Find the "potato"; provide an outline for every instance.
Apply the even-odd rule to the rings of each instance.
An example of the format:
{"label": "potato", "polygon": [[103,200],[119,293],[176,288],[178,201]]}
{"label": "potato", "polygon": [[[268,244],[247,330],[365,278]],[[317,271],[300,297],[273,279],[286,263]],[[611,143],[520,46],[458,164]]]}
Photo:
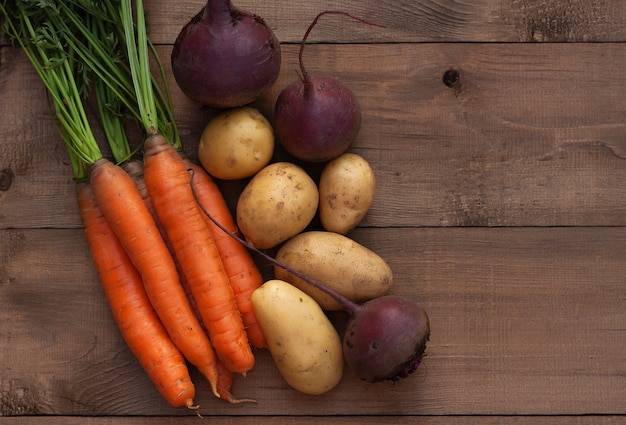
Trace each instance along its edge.
{"label": "potato", "polygon": [[319,186],[320,198],[320,204],[319,209],[321,222],[325,230],[346,234],[359,224],[370,208],[374,200],[376,185],[375,175],[369,163],[359,155],[351,153],[345,153],[328,163],[324,168],[321,174]]}
{"label": "potato", "polygon": [[246,186],[239,197],[236,209],[237,222],[240,230],[248,241],[261,250],[274,247],[305,229],[316,214],[319,201],[319,193],[316,184],[302,168],[294,164],[286,162],[279,162],[268,165],[256,174]]}
{"label": "potato", "polygon": [[[319,282],[354,302],[360,303],[386,294],[390,291],[393,281],[392,271],[388,264],[377,254],[346,236],[332,232],[322,231],[308,231],[300,234],[287,241],[281,246],[276,255],[277,260]],[[275,266],[274,271],[275,277],[289,282],[314,298],[325,311],[341,310],[342,306],[329,296],[281,267]]]}
{"label": "potato", "polygon": [[221,179],[230,180],[246,178],[255,174],[269,163],[273,154],[275,142],[273,130],[269,122],[257,109],[250,107],[240,107],[223,112],[208,123],[204,129],[198,145],[198,159],[209,174]]}
{"label": "potato", "polygon": [[344,361],[341,340],[337,332],[318,304],[310,297],[290,284],[280,280],[270,280],[254,291],[251,299],[257,319],[268,343],[268,348],[280,374],[291,387],[303,393],[317,395],[327,392],[337,385],[342,378]]}

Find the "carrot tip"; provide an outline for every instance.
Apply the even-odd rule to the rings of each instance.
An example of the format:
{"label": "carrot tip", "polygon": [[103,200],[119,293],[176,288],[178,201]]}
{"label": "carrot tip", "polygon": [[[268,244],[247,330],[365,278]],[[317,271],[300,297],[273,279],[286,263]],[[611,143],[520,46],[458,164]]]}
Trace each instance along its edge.
{"label": "carrot tip", "polygon": [[200,407],[198,404],[194,404],[192,399],[188,399],[186,402],[186,407],[191,410],[195,410],[198,417],[203,418],[199,411]]}
{"label": "carrot tip", "polygon": [[217,398],[221,398],[221,396],[217,388],[217,383],[213,382],[211,382],[211,388],[213,393]]}

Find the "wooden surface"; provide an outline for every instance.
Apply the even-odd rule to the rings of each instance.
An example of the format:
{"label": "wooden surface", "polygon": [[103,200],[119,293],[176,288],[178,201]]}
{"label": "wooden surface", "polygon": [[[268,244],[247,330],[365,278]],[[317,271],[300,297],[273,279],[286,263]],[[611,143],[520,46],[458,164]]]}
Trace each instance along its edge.
{"label": "wooden surface", "polygon": [[[430,424],[617,424],[626,421],[626,78],[626,5],[620,0],[483,0],[469,3],[446,0],[372,0],[261,2],[241,0],[235,4],[264,16],[283,44],[283,71],[274,89],[255,105],[270,118],[277,93],[295,78],[298,43],[310,21],[324,8],[345,9],[384,24],[385,28],[368,27],[330,15],[319,22],[304,53],[309,72],[334,76],[349,85],[362,102],[364,125],[352,149],[371,162],[379,182],[375,203],[362,225],[350,235],[389,261],[396,278],[394,292],[414,299],[428,309],[433,332],[425,361],[413,377],[394,384],[364,384],[347,372],[338,388],[318,397],[301,395],[282,382],[267,352],[257,352],[257,367],[245,378],[237,377],[233,389],[237,396],[257,398],[258,403],[234,406],[213,399],[207,388],[198,384],[202,414],[214,424]],[[79,222],[69,164],[47,108],[44,90],[21,52],[4,44],[0,49],[0,417],[0,424],[175,425],[197,423],[194,413],[166,406],[122,341],[99,286]],[[154,41],[167,59],[179,28],[204,4],[200,0],[146,1]],[[185,98],[172,83],[177,117],[187,151],[193,156],[200,131],[215,113]],[[222,184],[232,206],[242,185]],[[451,69],[459,75],[457,83],[442,78]]]}

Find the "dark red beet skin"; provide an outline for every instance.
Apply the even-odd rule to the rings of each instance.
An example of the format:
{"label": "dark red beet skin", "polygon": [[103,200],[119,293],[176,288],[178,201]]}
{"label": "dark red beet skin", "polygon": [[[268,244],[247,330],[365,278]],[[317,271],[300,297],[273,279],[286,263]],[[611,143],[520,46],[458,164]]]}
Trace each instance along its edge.
{"label": "dark red beet skin", "polygon": [[430,333],[429,319],[424,309],[412,301],[398,296],[388,295],[371,300],[360,306],[357,313],[353,315],[347,325],[343,341],[344,354],[348,365],[353,372],[361,379],[368,382],[394,381],[406,377],[416,370],[422,359]]}
{"label": "dark red beet skin", "polygon": [[253,102],[275,83],[280,72],[281,60],[280,44],[270,27],[258,16],[237,8],[228,0],[208,0],[206,6],[182,28],[175,42],[171,57],[172,70],[176,81],[182,92],[190,98],[208,106],[220,108],[238,107]]}
{"label": "dark red beet skin", "polygon": [[321,162],[333,159],[347,150],[359,133],[361,122],[361,110],[357,98],[349,88],[334,78],[323,76],[311,77],[305,69],[303,58],[303,53],[307,38],[322,15],[329,14],[340,14],[367,24],[376,25],[344,11],[327,10],[318,14],[308,27],[300,44],[299,57],[300,74],[298,79],[281,91],[275,106],[275,130],[277,138],[287,152],[299,159],[310,162]]}
{"label": "dark red beet skin", "polygon": [[356,138],[360,129],[361,121],[361,111],[359,103],[353,92],[337,80],[329,77],[321,76],[315,76],[307,79],[298,79],[285,88],[280,94],[275,105],[275,129],[277,137],[287,152],[299,159],[311,162],[318,162],[330,160],[342,154],[352,143]]}

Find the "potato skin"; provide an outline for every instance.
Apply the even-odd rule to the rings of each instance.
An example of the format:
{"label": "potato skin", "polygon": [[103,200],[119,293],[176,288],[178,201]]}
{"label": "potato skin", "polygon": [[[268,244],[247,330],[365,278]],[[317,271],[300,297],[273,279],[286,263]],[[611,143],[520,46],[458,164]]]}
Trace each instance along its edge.
{"label": "potato skin", "polygon": [[203,130],[198,146],[198,158],[205,169],[213,176],[221,179],[230,180],[246,178],[252,176],[269,163],[273,154],[275,142],[273,130],[270,123],[257,109],[250,107],[240,107],[223,112],[210,121]]}
{"label": "potato skin", "polygon": [[[372,251],[346,236],[332,232],[322,231],[310,231],[299,234],[286,242],[280,247],[276,255],[277,260],[304,274],[330,288],[352,301],[360,303],[389,293],[393,283],[393,274],[391,269],[384,259]],[[314,298],[324,310],[331,311],[341,310],[342,306],[329,296],[282,268],[275,265],[274,270],[275,277],[289,282]]]}
{"label": "potato skin", "polygon": [[267,340],[269,350],[280,374],[291,387],[306,394],[317,395],[325,393],[335,387],[342,378],[344,363],[342,341],[332,324],[317,303],[310,297],[290,284],[280,280],[270,280],[254,291],[251,298],[256,316]]}
{"label": "potato skin", "polygon": [[255,175],[243,190],[238,200],[236,211],[237,224],[240,230],[249,242],[259,249],[267,249],[272,248],[304,230],[316,214],[319,202],[319,194],[317,186],[308,174],[300,167],[294,164],[286,162],[276,162],[265,167]]}
{"label": "potato skin", "polygon": [[346,234],[358,225],[367,213],[373,203],[376,189],[376,181],[373,169],[363,157],[353,153],[344,153],[327,164],[321,173],[319,186],[320,198],[319,212],[321,222],[325,230]]}

